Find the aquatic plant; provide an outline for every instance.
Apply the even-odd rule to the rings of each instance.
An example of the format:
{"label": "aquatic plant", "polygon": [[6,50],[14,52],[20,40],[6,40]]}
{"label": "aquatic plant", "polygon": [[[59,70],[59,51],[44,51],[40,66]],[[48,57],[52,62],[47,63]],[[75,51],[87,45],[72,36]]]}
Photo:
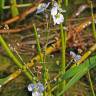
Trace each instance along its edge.
{"label": "aquatic plant", "polygon": [[[4,21],[3,21],[1,17],[2,24],[0,26],[0,45],[1,43],[0,49],[1,55],[7,55],[6,58],[8,58],[12,60],[17,66],[14,66],[14,64],[11,64],[12,68],[15,67],[11,72],[8,72],[8,74],[3,76],[3,72],[0,73],[0,88],[3,89],[3,86],[8,83],[11,84],[10,80],[11,81],[15,82],[15,80],[22,73],[26,74],[26,78],[23,74],[21,78],[25,78],[24,88],[20,88],[23,90],[23,93],[20,91],[18,92],[22,95],[24,93],[31,93],[31,96],[64,96],[68,94],[66,93],[69,93],[69,89],[77,82],[81,79],[81,78],[85,85],[87,85],[90,90],[90,93],[94,96],[95,96],[95,92],[94,83],[93,79],[96,80],[94,79],[96,78],[91,78],[91,74],[90,71],[94,71],[95,70],[91,70],[96,66],[96,57],[95,53],[96,49],[96,45],[94,39],[96,37],[95,30],[95,22],[96,14],[94,14],[93,8],[94,6],[92,2],[88,2],[89,4],[85,3],[87,4],[80,5],[80,7],[75,9],[76,12],[70,15],[71,11],[75,11],[71,7],[73,6],[75,2],[71,3],[69,3],[73,1],[65,0],[54,0],[50,1],[50,0],[46,1],[42,0],[37,0],[35,1],[31,0],[29,1],[33,1],[27,4],[26,2],[21,0],[19,5],[18,3],[19,1],[14,0],[10,0],[11,5],[9,6],[10,5],[5,6],[6,0],[1,0],[0,5],[0,11],[2,16],[7,17],[3,14],[6,9],[11,12],[10,16],[8,15],[11,18]],[[91,16],[85,18],[85,17],[82,17],[82,13],[86,17],[86,11],[85,13],[82,12],[88,9],[86,8],[91,8]],[[91,27],[88,26],[92,24],[93,36],[91,32],[89,33]],[[87,78],[87,82],[84,81],[83,80],[85,78]],[[24,9],[27,5],[28,8],[26,10]],[[0,64],[2,60],[0,56]],[[87,31],[83,29],[87,28],[88,27]],[[26,87],[27,87],[27,92],[25,92]],[[58,54],[54,52],[59,51]],[[55,54],[54,56],[49,54]],[[86,75],[89,75],[85,77],[84,77],[82,77]],[[82,95],[80,96],[86,95],[82,93]],[[21,13],[22,9],[24,11]],[[88,41],[89,37],[91,39]],[[27,57],[29,59],[26,61]],[[13,73],[9,75],[12,71]],[[29,96],[27,95],[29,94],[25,95],[23,96]],[[12,34],[12,33],[16,33],[17,34]],[[53,61],[52,63],[51,65],[51,61]],[[21,80],[20,85],[22,81],[23,80]],[[89,81],[89,85],[87,84]],[[58,56],[59,58],[55,57]],[[14,93],[17,89],[13,92]],[[82,22],[80,21],[83,20]],[[17,36],[16,38],[14,37]],[[17,41],[14,40],[16,39]],[[5,50],[6,52],[3,51]],[[27,54],[28,56],[25,55]],[[13,84],[16,85],[15,83]],[[72,89],[71,92],[72,94]],[[10,93],[11,94],[12,90]]]}

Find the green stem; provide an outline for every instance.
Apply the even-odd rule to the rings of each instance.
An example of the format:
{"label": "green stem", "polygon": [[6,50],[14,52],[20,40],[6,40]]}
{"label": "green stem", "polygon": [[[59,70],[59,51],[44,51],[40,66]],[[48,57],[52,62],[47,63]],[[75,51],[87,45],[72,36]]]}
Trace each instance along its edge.
{"label": "green stem", "polygon": [[11,51],[4,40],[2,36],[0,34],[0,42],[10,57],[16,64],[26,75],[32,82],[32,76],[30,72],[29,72],[25,66],[23,66],[23,65],[15,56]]}
{"label": "green stem", "polygon": [[[61,34],[61,39],[62,53],[62,63],[60,67],[60,72],[61,76],[65,73],[66,69],[65,71],[66,63],[66,39],[67,41],[66,37],[67,39],[67,35],[66,31],[63,30],[63,24],[60,24]],[[67,81],[63,80],[65,81],[59,84],[60,88],[60,91],[64,89],[65,87],[65,82]],[[65,0],[64,4],[65,6],[65,10],[67,10],[68,2],[68,0]],[[64,16],[65,20],[64,18],[64,25],[66,26],[67,12]],[[61,3],[59,0],[59,3],[62,4],[62,1],[62,0],[61,1]],[[63,94],[62,96],[64,96]],[[60,6],[61,6],[62,5],[60,5]]]}
{"label": "green stem", "polygon": [[90,84],[91,89],[93,96],[96,96],[94,90],[91,78],[89,71],[88,72],[88,76]]}
{"label": "green stem", "polygon": [[65,59],[66,59],[65,55],[66,49],[66,33],[67,32],[63,31],[63,26],[64,25],[60,24],[61,34],[61,41],[62,45],[61,43],[62,49],[62,59],[61,70],[61,74],[64,74],[65,72],[65,68],[66,64],[65,66],[66,62]]}
{"label": "green stem", "polygon": [[[50,35],[48,31],[49,29],[48,21],[46,27],[47,27],[46,30],[46,43],[44,47],[44,60],[42,61],[46,62],[47,56],[46,51],[48,43],[49,37]],[[47,88],[48,92],[47,90],[47,94],[48,96],[52,96],[52,95],[50,91],[51,87],[49,82],[47,85],[48,85]],[[48,71],[47,69],[46,71],[46,80],[47,82],[50,78]]]}
{"label": "green stem", "polygon": [[95,20],[93,12],[93,5],[91,1],[90,2],[91,6],[91,10],[92,22],[92,26],[94,38],[96,39],[96,31],[95,24]]}
{"label": "green stem", "polygon": [[[36,39],[37,45],[38,54],[40,55],[40,62],[42,66],[42,80],[44,84],[45,87],[46,85],[46,83],[47,79],[46,81],[47,76],[46,67],[44,63],[43,57],[42,56],[40,44],[37,32],[35,24],[33,24],[34,30],[34,34]],[[43,95],[46,96],[46,90]]]}

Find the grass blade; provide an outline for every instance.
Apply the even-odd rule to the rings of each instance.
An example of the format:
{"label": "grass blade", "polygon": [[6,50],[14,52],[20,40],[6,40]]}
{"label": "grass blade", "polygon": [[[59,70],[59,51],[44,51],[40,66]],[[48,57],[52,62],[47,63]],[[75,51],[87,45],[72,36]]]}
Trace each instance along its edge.
{"label": "grass blade", "polygon": [[[95,62],[96,62],[96,56],[94,56],[90,58],[90,61],[93,61],[89,63],[89,60],[85,61],[84,63],[76,67],[75,72],[74,72],[74,75],[71,80],[69,80],[69,82],[66,84],[65,88],[63,89],[63,91],[60,92],[60,94],[57,95],[57,96],[61,96],[62,94],[69,89],[71,86],[74,85],[77,81],[80,80],[80,78],[82,78],[82,76],[84,76],[87,72],[96,66],[96,63]],[[70,71],[69,70],[65,73],[64,76],[62,80],[68,79],[69,77],[71,77],[73,74],[72,73],[73,72],[73,69],[70,69]],[[68,76],[69,73],[69,77],[67,78],[66,77]],[[75,72],[77,72],[75,73]],[[68,72],[69,71],[69,72]],[[68,73],[67,72],[68,72]],[[67,74],[66,74],[67,73]],[[70,75],[71,74],[71,75]]]}

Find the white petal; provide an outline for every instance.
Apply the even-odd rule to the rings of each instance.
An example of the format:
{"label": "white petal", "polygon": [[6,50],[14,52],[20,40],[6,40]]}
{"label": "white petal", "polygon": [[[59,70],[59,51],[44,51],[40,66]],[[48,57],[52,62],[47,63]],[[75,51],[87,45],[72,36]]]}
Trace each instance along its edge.
{"label": "white petal", "polygon": [[28,88],[28,91],[33,91],[34,87],[35,87],[34,84],[29,84],[27,88]]}
{"label": "white petal", "polygon": [[47,3],[45,8],[49,8],[47,7],[49,6],[51,2],[48,2],[48,5]]}
{"label": "white petal", "polygon": [[39,13],[43,12],[45,8],[46,4],[44,3],[42,3],[38,5],[36,13],[38,14]]}
{"label": "white petal", "polygon": [[66,12],[66,10],[63,10],[63,9],[59,7],[58,3],[55,1],[54,2],[54,7],[57,7],[58,11],[61,12]]}
{"label": "white petal", "polygon": [[63,23],[64,19],[63,15],[61,13],[60,16],[58,20],[59,24],[62,23]]}
{"label": "white petal", "polygon": [[81,55],[76,55],[74,59],[76,60],[74,61],[77,61],[81,59]]}
{"label": "white petal", "polygon": [[53,7],[51,10],[51,15],[54,16],[57,14],[57,7]]}
{"label": "white petal", "polygon": [[59,13],[58,12],[57,16],[53,16],[54,26],[55,24],[59,24],[63,23],[64,19],[63,15]]}
{"label": "white petal", "polygon": [[0,89],[2,86],[3,85],[0,85]]}
{"label": "white petal", "polygon": [[53,16],[54,25],[55,25],[57,21],[55,16],[53,14],[52,18]]}
{"label": "white petal", "polygon": [[54,7],[60,8],[59,7],[59,6],[57,2],[55,0],[54,3]]}
{"label": "white petal", "polygon": [[72,51],[70,51],[70,55],[73,57],[76,57],[76,53]]}
{"label": "white petal", "polygon": [[48,4],[44,3],[39,4],[39,6],[37,8],[36,14],[43,12],[45,10],[47,9],[45,8],[49,8],[48,7],[50,3],[50,1]]}

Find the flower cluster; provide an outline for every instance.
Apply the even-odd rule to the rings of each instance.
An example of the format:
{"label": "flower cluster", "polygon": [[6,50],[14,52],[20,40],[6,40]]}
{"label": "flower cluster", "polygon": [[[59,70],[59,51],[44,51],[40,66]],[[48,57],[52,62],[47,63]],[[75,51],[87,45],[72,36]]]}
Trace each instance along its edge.
{"label": "flower cluster", "polygon": [[[63,23],[64,19],[63,15],[62,14],[63,12],[67,12],[66,11],[59,7],[58,3],[55,1],[54,0],[53,6],[51,10],[51,14],[54,22],[54,26],[55,24],[59,24]],[[50,2],[46,3],[43,3],[39,4],[39,6],[37,8],[36,14],[38,14],[43,12],[49,7],[50,3]]]}
{"label": "flower cluster", "polygon": [[76,62],[81,59],[81,55],[74,53],[76,52],[70,51],[70,55],[73,57],[75,62]]}
{"label": "flower cluster", "polygon": [[51,10],[51,14],[54,22],[54,26],[55,24],[59,24],[63,23],[64,19],[63,15],[62,14],[63,12],[67,12],[66,11],[59,7],[59,6],[56,1],[54,1],[53,8]]}
{"label": "flower cluster", "polygon": [[28,87],[28,91],[32,92],[32,96],[43,96],[44,87],[42,83],[39,82],[35,84],[29,84]]}

